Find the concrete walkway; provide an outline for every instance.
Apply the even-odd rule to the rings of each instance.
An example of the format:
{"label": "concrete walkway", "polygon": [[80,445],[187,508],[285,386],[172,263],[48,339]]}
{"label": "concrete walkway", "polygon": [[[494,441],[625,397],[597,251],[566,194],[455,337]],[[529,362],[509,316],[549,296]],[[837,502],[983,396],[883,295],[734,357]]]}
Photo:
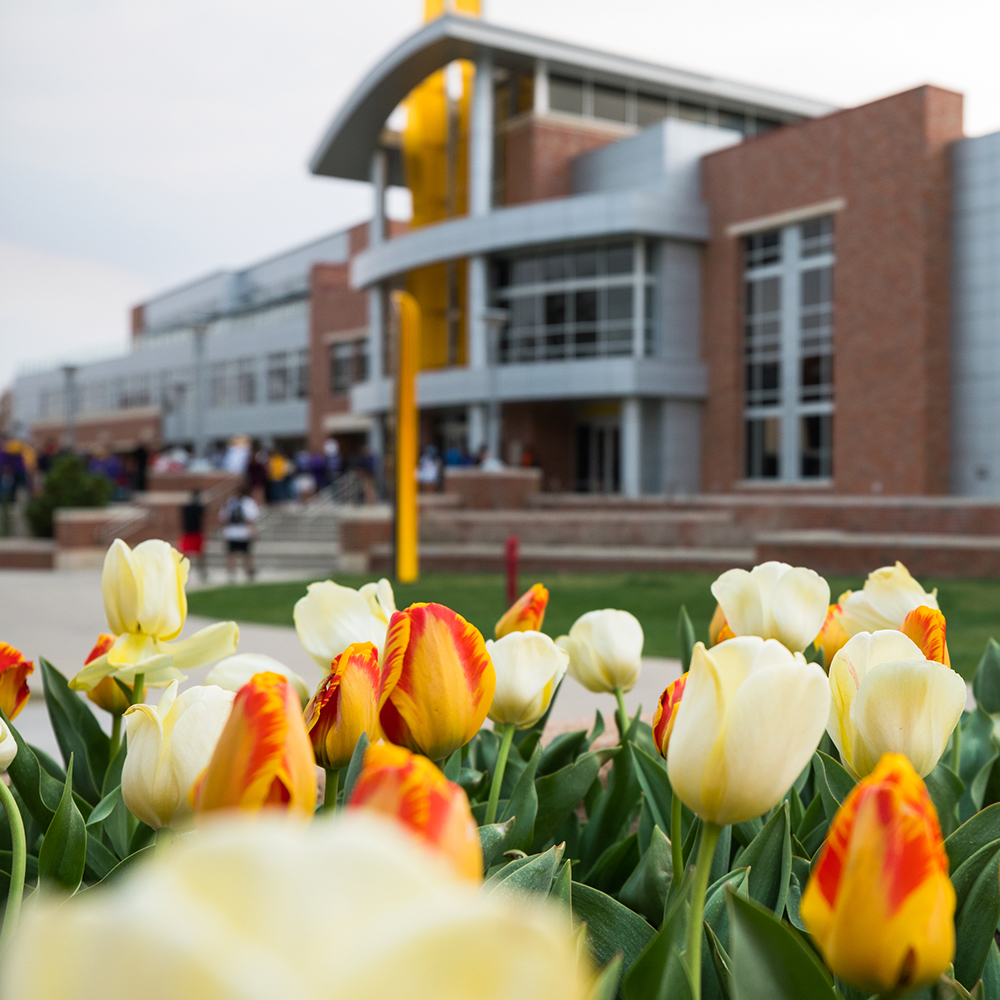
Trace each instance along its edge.
{"label": "concrete walkway", "polygon": [[[107,629],[102,600],[99,570],[50,571],[0,570],[0,641],[13,645],[36,664],[42,655],[68,677],[78,672],[99,634]],[[302,675],[309,687],[316,687],[322,673],[299,643],[293,627],[245,623],[240,626],[239,651],[268,654]],[[550,721],[563,730],[572,724],[588,725],[599,708],[611,729],[615,703],[613,695],[592,694],[569,677],[562,686]],[[644,718],[650,719],[663,688],[680,674],[680,661],[661,658],[646,658],[638,685],[626,697],[626,705],[632,713],[642,704]],[[29,682],[33,696],[16,722],[25,739],[58,757],[58,748],[50,729],[41,691],[40,675],[37,669]],[[190,616],[182,635],[189,635],[208,624],[212,619]],[[184,687],[202,682],[210,666],[191,671]],[[110,728],[107,714],[94,709],[105,728]],[[295,579],[303,574],[287,573],[280,577]],[[148,700],[155,701],[159,695],[150,691]],[[225,583],[213,575],[210,584]]]}

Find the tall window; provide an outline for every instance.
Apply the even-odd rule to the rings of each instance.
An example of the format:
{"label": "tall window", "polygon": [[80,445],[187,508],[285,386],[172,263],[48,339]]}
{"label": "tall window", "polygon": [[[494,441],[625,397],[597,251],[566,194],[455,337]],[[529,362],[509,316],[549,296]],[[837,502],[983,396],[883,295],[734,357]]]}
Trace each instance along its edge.
{"label": "tall window", "polygon": [[329,351],[330,371],[330,394],[335,395],[347,393],[352,385],[367,379],[367,341],[362,339],[331,343]]}
{"label": "tall window", "polygon": [[745,473],[747,478],[790,481],[826,479],[832,476],[833,396],[832,333],[834,238],[832,217],[824,217],[793,226],[752,235],[745,242],[744,337],[745,363]]}

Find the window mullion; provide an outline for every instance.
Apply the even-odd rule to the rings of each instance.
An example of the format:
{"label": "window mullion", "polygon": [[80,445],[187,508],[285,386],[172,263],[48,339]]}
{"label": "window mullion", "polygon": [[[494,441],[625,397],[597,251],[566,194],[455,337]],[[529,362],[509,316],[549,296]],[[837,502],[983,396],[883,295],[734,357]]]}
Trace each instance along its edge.
{"label": "window mullion", "polygon": [[800,478],[800,436],[798,414],[798,403],[800,388],[800,336],[799,297],[800,230],[798,226],[788,226],[782,232],[782,252],[783,270],[781,294],[781,393],[782,407],[781,460],[780,479],[794,482]]}

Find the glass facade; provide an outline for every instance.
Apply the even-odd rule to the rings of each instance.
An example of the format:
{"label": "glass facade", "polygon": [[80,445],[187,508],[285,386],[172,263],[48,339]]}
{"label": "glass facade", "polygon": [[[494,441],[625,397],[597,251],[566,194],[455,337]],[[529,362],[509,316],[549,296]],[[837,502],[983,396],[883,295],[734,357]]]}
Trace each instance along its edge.
{"label": "glass facade", "polygon": [[[638,312],[644,354],[652,353],[654,278],[638,259],[634,242],[615,243],[581,246],[519,257],[497,263],[495,273],[495,304],[507,310],[507,322],[501,332],[497,349],[499,364],[633,354]],[[645,244],[640,255],[650,256]],[[642,300],[637,311],[637,298]]]}
{"label": "glass facade", "polygon": [[364,381],[367,377],[367,340],[356,339],[332,343],[329,348],[329,390],[331,395],[347,394],[353,384]]}
{"label": "glass facade", "polygon": [[833,299],[834,233],[832,217],[827,216],[799,224],[748,236],[744,246],[745,475],[751,479],[770,479],[787,481],[829,479],[832,475],[833,396]]}

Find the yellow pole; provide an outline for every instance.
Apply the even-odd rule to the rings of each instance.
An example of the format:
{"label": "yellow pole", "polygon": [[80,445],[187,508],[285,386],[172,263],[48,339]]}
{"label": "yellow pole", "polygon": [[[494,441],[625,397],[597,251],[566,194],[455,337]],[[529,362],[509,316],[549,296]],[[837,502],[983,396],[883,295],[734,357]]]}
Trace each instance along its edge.
{"label": "yellow pole", "polygon": [[421,316],[419,306],[414,296],[406,292],[397,291],[392,294],[399,318],[400,339],[397,396],[396,457],[397,480],[396,485],[396,577],[399,582],[414,582],[418,577],[418,516],[416,478],[418,442],[418,413],[416,401],[416,382]]}

